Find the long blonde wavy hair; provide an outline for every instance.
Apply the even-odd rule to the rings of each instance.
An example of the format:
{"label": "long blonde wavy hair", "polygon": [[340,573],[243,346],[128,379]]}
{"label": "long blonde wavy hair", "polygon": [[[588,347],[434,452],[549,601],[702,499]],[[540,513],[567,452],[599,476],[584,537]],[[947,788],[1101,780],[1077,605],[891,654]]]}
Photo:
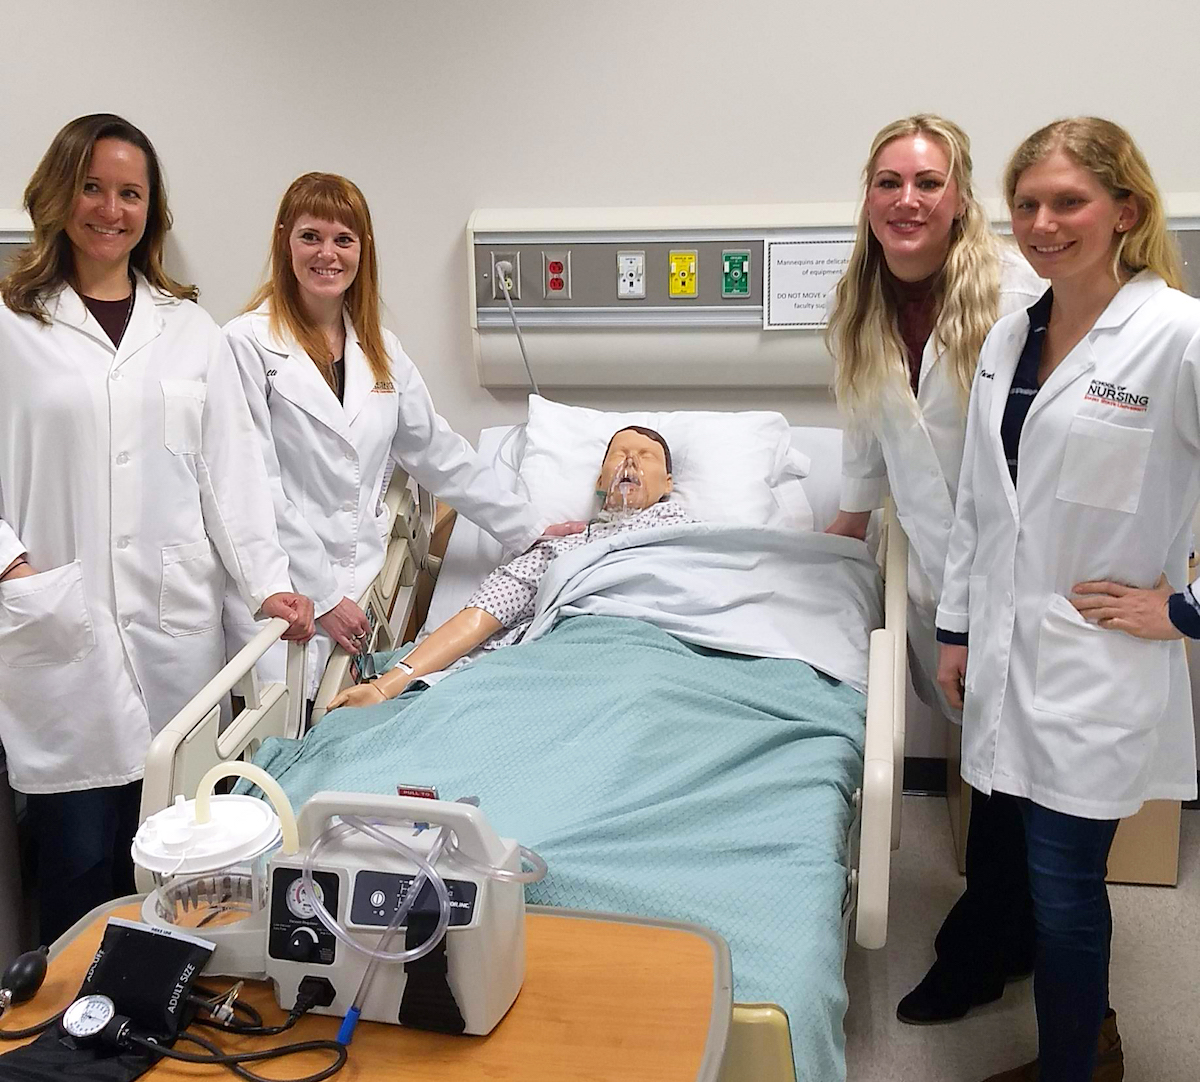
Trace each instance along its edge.
{"label": "long blonde wavy hair", "polygon": [[273,230],[268,278],[244,309],[250,312],[269,301],[269,326],[278,338],[289,334],[306,352],[332,389],[334,385],[333,365],[335,361],[324,335],[307,313],[300,296],[300,287],[292,268],[290,237],[296,221],[304,214],[326,221],[337,221],[353,230],[361,242],[358,271],[343,300],[375,381],[390,380],[390,364],[384,343],[381,319],[378,258],[369,208],[361,190],[349,179],[335,174],[312,172],[299,177],[289,185],[280,202]]}
{"label": "long blonde wavy hair", "polygon": [[1078,164],[1090,172],[1115,200],[1122,200],[1132,196],[1139,210],[1138,219],[1131,229],[1114,237],[1111,272],[1119,283],[1147,268],[1162,277],[1171,288],[1185,290],[1181,254],[1175,241],[1168,231],[1163,200],[1144,157],[1127,131],[1111,121],[1093,117],[1076,117],[1055,121],[1029,136],[1012,155],[1005,172],[1005,195],[1011,213],[1014,208],[1016,187],[1023,172],[1058,149],[1062,150]]}
{"label": "long blonde wavy hair", "polygon": [[878,158],[883,148],[900,137],[922,135],[938,140],[949,158],[949,174],[957,186],[963,210],[952,225],[948,254],[934,285],[935,317],[933,336],[944,352],[965,409],[981,345],[999,313],[1000,268],[999,243],[990,230],[987,215],[973,192],[969,136],[954,123],[935,114],[919,114],[890,123],[875,136],[863,171],[864,199],[858,219],[855,246],[847,269],[836,288],[834,305],[824,337],[835,362],[835,391],[839,407],[851,416],[868,416],[877,410],[886,394],[897,394],[915,406],[894,302],[882,281],[886,264],[881,244],[870,227],[867,198]]}
{"label": "long blonde wavy hair", "polygon": [[163,247],[172,223],[160,160],[148,137],[137,127],[115,114],[94,114],[73,119],[57,133],[34,172],[24,192],[24,206],[33,224],[33,239],[12,261],[10,272],[0,282],[0,299],[10,310],[49,324],[45,298],[65,283],[75,283],[74,254],[65,227],[85,181],[96,141],[110,137],[138,147],[145,155],[150,187],[145,232],[130,254],[130,266],[141,272],[152,286],[181,299],[197,300],[197,287],[175,281],[163,268]]}

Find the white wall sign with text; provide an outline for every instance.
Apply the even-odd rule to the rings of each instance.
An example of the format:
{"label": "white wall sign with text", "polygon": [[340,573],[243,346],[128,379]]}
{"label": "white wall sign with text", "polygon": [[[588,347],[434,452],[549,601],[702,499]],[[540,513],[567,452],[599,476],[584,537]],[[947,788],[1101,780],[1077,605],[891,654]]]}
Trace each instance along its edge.
{"label": "white wall sign with text", "polygon": [[846,269],[853,249],[853,239],[766,239],[764,297],[764,329],[812,329],[825,327],[827,298]]}

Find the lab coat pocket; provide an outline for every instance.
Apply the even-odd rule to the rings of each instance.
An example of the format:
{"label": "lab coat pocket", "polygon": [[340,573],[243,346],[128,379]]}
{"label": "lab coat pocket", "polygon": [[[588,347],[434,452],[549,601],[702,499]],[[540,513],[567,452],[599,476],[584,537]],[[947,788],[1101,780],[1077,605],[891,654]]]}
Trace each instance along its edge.
{"label": "lab coat pocket", "polygon": [[1154,433],[1152,429],[1133,428],[1077,414],[1073,419],[1068,433],[1057,493],[1058,499],[1079,504],[1130,513],[1137,511]]}
{"label": "lab coat pocket", "polygon": [[208,538],[196,542],[167,547],[162,550],[162,581],[160,597],[160,628],[171,635],[177,637],[209,631],[220,625],[225,575],[218,565]]}
{"label": "lab coat pocket", "polygon": [[164,442],[169,451],[177,455],[200,453],[202,445],[202,415],[207,389],[203,382],[190,380],[161,380],[161,387],[164,400]]}
{"label": "lab coat pocket", "polygon": [[77,561],[37,574],[0,583],[0,661],[11,667],[27,667],[71,663],[83,659],[95,648],[96,640],[83,588],[81,561]]}
{"label": "lab coat pocket", "polygon": [[1034,701],[1034,709],[1082,721],[1095,721],[1126,730],[1150,730],[1165,710],[1169,688],[1170,642],[1139,639],[1120,631],[1105,629],[1087,622],[1064,596],[1052,596],[1040,626]]}

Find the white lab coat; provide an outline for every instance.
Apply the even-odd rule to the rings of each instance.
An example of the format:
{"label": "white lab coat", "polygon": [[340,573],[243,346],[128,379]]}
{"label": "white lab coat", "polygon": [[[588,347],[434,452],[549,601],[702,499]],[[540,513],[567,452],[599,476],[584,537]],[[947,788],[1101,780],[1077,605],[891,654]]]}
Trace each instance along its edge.
{"label": "white lab coat", "polygon": [[[930,336],[922,355],[915,407],[903,388],[883,402],[872,427],[850,423],[843,435],[843,468],[840,508],[854,513],[880,508],[890,487],[898,518],[910,542],[909,577],[909,636],[913,683],[923,701],[957,723],[960,714],[948,705],[936,682],[937,654],[934,620],[954,510],[966,423],[965,404],[935,335]],[[1007,245],[1001,248],[1000,316],[1024,309],[1041,297],[1047,284],[1036,276],[1020,253]]]}
{"label": "white lab coat", "polygon": [[[525,551],[549,522],[537,518],[527,501],[506,490],[469,444],[438,415],[419,372],[390,331],[383,331],[391,366],[391,380],[377,383],[348,316],[345,321],[345,384],[342,404],[300,345],[271,334],[266,304],[233,320],[223,328],[237,360],[271,482],[278,527],[296,589],[312,597],[319,617],[345,597],[357,601],[382,569],[386,551],[382,497],[394,463],[513,551]],[[231,654],[256,631],[246,607],[233,597],[225,620]],[[308,694],[313,695],[334,643],[320,628],[306,656]],[[286,657],[277,649],[263,664],[260,675],[282,680]]]}
{"label": "white lab coat", "polygon": [[974,788],[1026,797],[1053,810],[1086,818],[1109,819],[1131,815],[1148,799],[1190,799],[1196,795],[1196,756],[1189,682],[1183,641],[1149,641],[1087,623],[1067,601],[1075,583],[1109,579],[1136,587],[1153,587],[1163,571],[1177,590],[1185,585],[1193,515],[1200,493],[1200,302],[1168,287],[1159,277],[1143,271],[1120,290],[1090,331],[1053,372],[1032,403],[1021,437],[1017,487],[1011,482],[999,431],[1014,371],[1028,334],[1028,314],[1019,312],[998,323],[984,345],[972,393],[956,520],[950,543],[937,626],[970,635],[963,728],[962,775]]}
{"label": "white lab coat", "polygon": [[269,594],[290,589],[286,558],[276,539],[267,479],[233,359],[218,327],[199,306],[159,293],[138,275],[133,312],[118,350],[71,287],[48,299],[49,327],[0,306],[0,569],[26,550],[37,575],[0,582],[0,731],[14,788],[30,794],[125,784],[140,777],[150,740],[225,662],[221,615],[228,570],[257,609]]}

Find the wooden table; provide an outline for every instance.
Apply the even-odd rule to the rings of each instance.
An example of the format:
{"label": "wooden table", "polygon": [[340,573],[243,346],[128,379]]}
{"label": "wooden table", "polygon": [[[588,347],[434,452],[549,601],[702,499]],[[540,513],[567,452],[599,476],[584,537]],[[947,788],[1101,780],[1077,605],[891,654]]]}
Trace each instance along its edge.
{"label": "wooden table", "polygon": [[[732,1010],[729,950],[717,935],[695,926],[596,915],[542,907],[527,908],[527,969],[522,991],[506,1018],[487,1037],[449,1036],[364,1021],[357,1027],[346,1067],[335,1078],[342,1082],[402,1079],[406,1082],[458,1082],[518,1080],[525,1082],[707,1082],[718,1077]],[[29,1026],[65,1007],[75,997],[110,915],[140,920],[140,905],[127,904],[101,912],[67,942],[56,945],[45,984],[33,1001],[10,1009],[0,1027],[11,1030]],[[250,1050],[302,1040],[335,1037],[340,1019],[309,1014],[286,1034],[275,1038],[237,1038],[200,1027],[197,1031],[231,1051]],[[306,1053],[248,1067],[270,1078],[295,1078],[319,1069],[330,1061],[328,1055]],[[234,1077],[224,1068],[163,1061],[149,1073],[156,1080]],[[241,997],[261,1011],[268,1025],[284,1019],[268,983],[247,982]],[[228,979],[200,980],[213,988],[228,987]],[[183,1041],[181,1050],[201,1051]]]}

